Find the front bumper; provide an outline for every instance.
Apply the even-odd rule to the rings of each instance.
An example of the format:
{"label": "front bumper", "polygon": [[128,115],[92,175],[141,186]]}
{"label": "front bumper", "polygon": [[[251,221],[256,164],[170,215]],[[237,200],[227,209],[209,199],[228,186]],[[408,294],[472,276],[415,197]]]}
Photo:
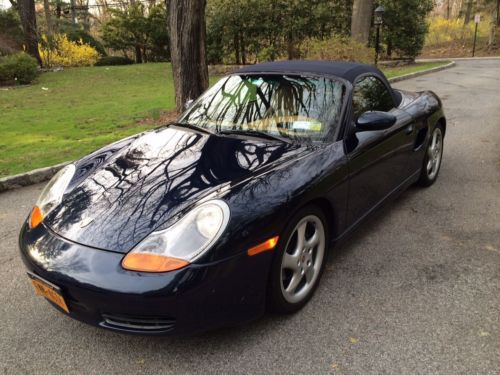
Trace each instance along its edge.
{"label": "front bumper", "polygon": [[60,287],[68,305],[70,316],[86,323],[121,332],[157,335],[192,334],[224,326],[239,324],[258,318],[264,313],[267,281],[273,252],[266,252],[249,258],[244,251],[224,260],[207,264],[192,264],[182,269],[166,273],[152,274],[124,270],[120,265],[124,254],[95,249],[71,242],[59,236],[43,225],[31,230],[24,224],[20,236],[20,248],[23,260],[29,271]]}

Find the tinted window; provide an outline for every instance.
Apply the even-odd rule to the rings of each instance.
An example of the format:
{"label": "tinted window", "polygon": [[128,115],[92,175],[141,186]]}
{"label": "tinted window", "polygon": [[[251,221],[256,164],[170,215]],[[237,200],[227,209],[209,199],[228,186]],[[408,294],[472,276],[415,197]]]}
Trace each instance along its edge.
{"label": "tinted window", "polygon": [[362,78],[355,83],[353,94],[353,105],[354,119],[356,119],[363,113],[367,111],[382,111],[386,112],[390,110],[395,106],[391,94],[380,80],[372,76],[367,76]]}
{"label": "tinted window", "polygon": [[254,75],[240,76],[234,75],[220,81],[197,100],[183,115],[180,119],[180,123],[187,123],[217,132],[231,131],[236,132],[263,132],[273,135],[277,135],[289,138],[305,138],[315,140],[323,140],[339,123],[344,87],[342,83],[331,79],[286,75]]}

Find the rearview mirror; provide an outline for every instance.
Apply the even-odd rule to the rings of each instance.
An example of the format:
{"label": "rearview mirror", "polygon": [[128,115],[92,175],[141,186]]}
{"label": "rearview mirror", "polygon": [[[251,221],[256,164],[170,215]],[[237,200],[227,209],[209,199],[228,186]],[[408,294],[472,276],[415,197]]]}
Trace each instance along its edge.
{"label": "rearview mirror", "polygon": [[190,99],[186,101],[184,105],[184,109],[186,110],[190,108],[194,101],[193,99]]}
{"label": "rearview mirror", "polygon": [[369,131],[382,130],[387,129],[394,125],[397,119],[393,114],[387,112],[375,111],[368,111],[359,116],[356,122],[356,131]]}

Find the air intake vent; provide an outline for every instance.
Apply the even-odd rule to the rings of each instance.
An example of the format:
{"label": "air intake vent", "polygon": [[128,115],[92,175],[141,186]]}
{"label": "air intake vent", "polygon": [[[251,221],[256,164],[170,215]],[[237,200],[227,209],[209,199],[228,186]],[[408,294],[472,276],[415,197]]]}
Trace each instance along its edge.
{"label": "air intake vent", "polygon": [[103,322],[102,320],[101,325],[107,328],[124,331],[143,333],[158,333],[170,331],[174,328],[176,319],[160,317],[147,317],[125,316],[121,316],[105,314],[102,314]]}

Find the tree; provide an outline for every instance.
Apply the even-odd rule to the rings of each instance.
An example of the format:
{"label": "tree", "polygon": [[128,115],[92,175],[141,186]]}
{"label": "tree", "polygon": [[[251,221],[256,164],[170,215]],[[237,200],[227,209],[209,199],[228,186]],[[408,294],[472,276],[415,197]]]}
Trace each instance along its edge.
{"label": "tree", "polygon": [[[494,48],[496,45],[496,30],[499,25],[500,15],[500,0],[496,0],[496,5],[494,4],[490,4],[495,8],[495,12],[491,12],[491,16],[490,29],[488,40],[488,48]],[[493,3],[494,0],[490,0],[490,3]]]}
{"label": "tree", "polygon": [[53,30],[52,27],[52,23],[51,12],[50,7],[49,0],[43,0],[45,17],[46,21],[47,36],[50,38],[52,35]]}
{"label": "tree", "polygon": [[148,36],[145,32],[146,24],[145,8],[143,4],[138,4],[134,3],[124,10],[116,9],[110,10],[112,17],[109,21],[104,24],[102,28],[102,37],[106,46],[114,49],[123,51],[133,47],[136,63],[142,63]]}
{"label": "tree", "polygon": [[168,18],[171,56],[173,76],[176,98],[176,106],[178,112],[182,112],[187,101],[196,98],[208,88],[208,69],[206,59],[206,50],[205,41],[206,33],[205,18],[206,0],[170,0],[168,3]]}
{"label": "tree", "polygon": [[101,31],[103,40],[106,46],[115,50],[122,50],[127,57],[127,51],[134,50],[137,63],[166,60],[169,56],[168,46],[167,19],[164,4],[152,5],[148,8],[142,3],[137,2],[123,10],[117,9],[110,10],[111,18],[103,24]]}
{"label": "tree", "polygon": [[[135,10],[137,14],[138,17],[144,16],[144,6],[140,5],[141,6],[136,6],[136,1],[134,0],[130,0],[130,4],[133,11]],[[136,63],[142,63],[142,59],[141,46],[140,42],[138,42],[134,45],[136,58]],[[143,29],[145,28],[144,24],[140,25],[137,25],[136,29]],[[143,20],[139,20],[140,23]]]}
{"label": "tree", "polygon": [[464,14],[464,26],[468,24],[470,22],[472,10],[472,4],[473,6],[472,0],[465,0],[465,4],[464,5],[466,6]]}
{"label": "tree", "polygon": [[166,9],[164,3],[150,8],[147,19],[146,28],[146,32],[149,38],[149,61],[159,61],[170,60],[170,52]]}
{"label": "tree", "polygon": [[207,5],[207,47],[209,63],[232,63],[239,64],[283,58],[291,59],[300,57],[302,44],[309,38],[328,38],[335,34],[347,35],[350,31],[350,16],[352,12],[351,0],[210,0]]}
{"label": "tree", "polygon": [[363,43],[368,44],[370,32],[371,22],[373,11],[373,0],[354,0],[353,4],[351,24],[351,36],[359,42]]}
{"label": "tree", "polygon": [[19,13],[24,34],[24,37],[26,45],[26,51],[37,60],[40,65],[43,64],[38,50],[38,43],[39,39],[38,36],[36,20],[35,5],[34,0],[18,0],[16,4],[18,9]]}
{"label": "tree", "polygon": [[500,26],[500,0],[497,0],[496,9],[496,26]]}
{"label": "tree", "polygon": [[489,35],[488,40],[488,48],[491,48],[495,46],[496,42],[496,15],[494,14],[492,14],[492,19],[491,19]]}
{"label": "tree", "polygon": [[434,4],[433,0],[382,0],[381,2],[385,8],[384,21],[384,26],[382,36],[388,48],[389,56],[394,49],[400,56],[413,60],[419,54],[423,47],[428,29],[426,19],[428,15],[433,8]]}
{"label": "tree", "polygon": [[19,16],[18,12],[12,8],[5,10],[0,10],[0,56],[12,54],[22,50],[23,43],[24,39],[24,34],[20,23]]}

